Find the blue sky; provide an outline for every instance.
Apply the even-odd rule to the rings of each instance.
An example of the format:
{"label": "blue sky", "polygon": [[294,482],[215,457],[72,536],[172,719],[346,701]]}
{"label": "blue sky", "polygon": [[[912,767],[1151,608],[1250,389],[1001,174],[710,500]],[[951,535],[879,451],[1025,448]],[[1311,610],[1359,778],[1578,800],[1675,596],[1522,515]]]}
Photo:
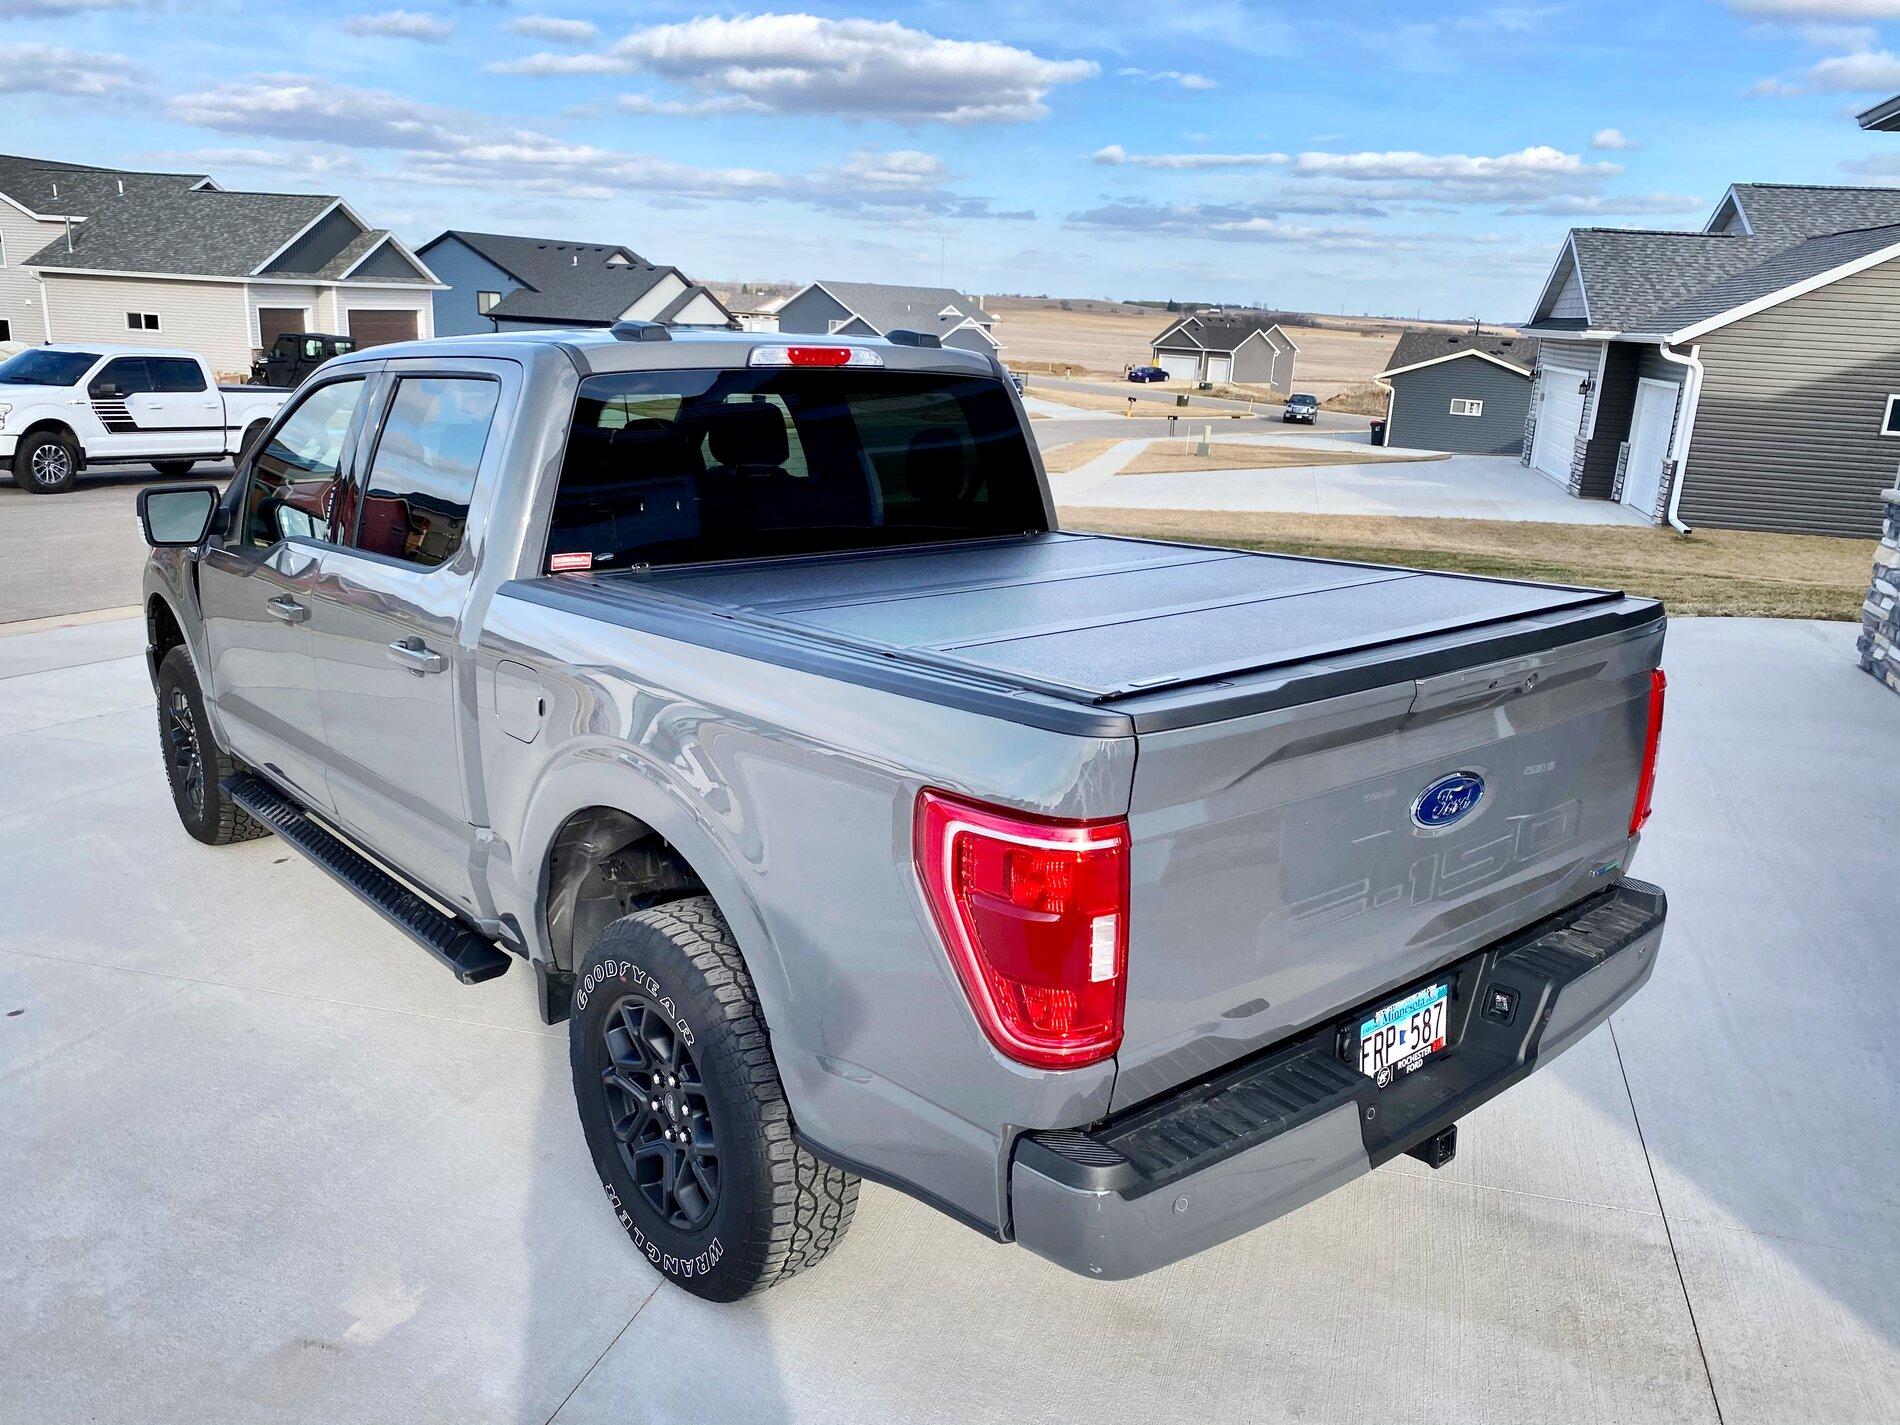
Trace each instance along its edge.
{"label": "blue sky", "polygon": [[1244,301],[1315,310],[1522,319],[1571,224],[1697,227],[1730,181],[1900,183],[1900,138],[1861,134],[1850,115],[1900,87],[1900,0],[1529,0],[1500,4],[1144,0],[953,1],[746,11],[664,3],[228,3],[224,0],[0,0],[0,149],[77,161],[209,171],[227,186],[341,193],[367,218],[418,244],[448,226],[622,242],[702,278],[944,280],[972,291]]}

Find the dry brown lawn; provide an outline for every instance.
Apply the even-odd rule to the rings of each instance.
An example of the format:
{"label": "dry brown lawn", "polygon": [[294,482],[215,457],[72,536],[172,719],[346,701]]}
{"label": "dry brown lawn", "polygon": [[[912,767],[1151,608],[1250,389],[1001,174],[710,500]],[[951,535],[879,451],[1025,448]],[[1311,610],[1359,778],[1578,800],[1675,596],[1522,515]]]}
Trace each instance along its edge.
{"label": "dry brown lawn", "polygon": [[1043,464],[1049,473],[1069,473],[1105,452],[1119,442],[1112,439],[1074,441],[1043,451]]}
{"label": "dry brown lawn", "polygon": [[1322,408],[1329,411],[1359,414],[1381,418],[1386,416],[1390,398],[1386,389],[1370,381],[1345,388],[1322,400]]}
{"label": "dry brown lawn", "polygon": [[[1040,383],[1032,377],[1026,383],[1025,393],[1078,409],[1126,415],[1130,408],[1126,397]],[[1152,418],[1178,417],[1184,421],[1214,421],[1243,418],[1245,411],[1230,411],[1202,406],[1177,407],[1172,400],[1162,401],[1147,397],[1137,397],[1133,410],[1135,417]],[[1131,391],[1154,389],[1131,386]]]}
{"label": "dry brown lawn", "polygon": [[1079,508],[1063,510],[1065,528],[1571,584],[1615,588],[1660,599],[1676,614],[1854,619],[1865,594],[1870,547],[1866,540],[1701,529],[1688,539],[1666,529],[1499,521],[1302,515],[1261,512],[1150,511]]}
{"label": "dry brown lawn", "polygon": [[1118,473],[1129,475],[1247,469],[1272,469],[1372,463],[1388,463],[1447,458],[1443,456],[1400,456],[1362,451],[1335,452],[1307,447],[1211,441],[1207,455],[1198,454],[1198,441],[1185,438],[1153,441]]}

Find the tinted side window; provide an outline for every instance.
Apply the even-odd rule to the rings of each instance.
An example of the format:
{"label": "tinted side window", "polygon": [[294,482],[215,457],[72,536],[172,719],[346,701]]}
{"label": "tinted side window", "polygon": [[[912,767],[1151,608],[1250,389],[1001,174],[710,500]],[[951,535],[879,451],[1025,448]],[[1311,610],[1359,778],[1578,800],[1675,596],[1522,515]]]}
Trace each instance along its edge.
{"label": "tinted side window", "polygon": [[276,430],[253,463],[246,495],[242,542],[254,548],[267,548],[282,539],[296,536],[320,538],[326,534],[336,492],[345,443],[364,384],[360,378],[326,384],[309,393]]}
{"label": "tinted side window", "polygon": [[107,387],[116,387],[119,396],[128,397],[137,394],[147,394],[155,390],[146,357],[121,357],[108,362],[89,385],[88,394],[98,399]]}
{"label": "tinted side window", "polygon": [[362,550],[429,567],[445,563],[462,544],[473,490],[499,397],[500,386],[492,380],[468,377],[420,377],[400,379],[372,460],[353,543]]}
{"label": "tinted side window", "polygon": [[182,358],[148,358],[147,362],[156,391],[163,393],[189,393],[206,391],[207,386],[202,369],[196,362]]}

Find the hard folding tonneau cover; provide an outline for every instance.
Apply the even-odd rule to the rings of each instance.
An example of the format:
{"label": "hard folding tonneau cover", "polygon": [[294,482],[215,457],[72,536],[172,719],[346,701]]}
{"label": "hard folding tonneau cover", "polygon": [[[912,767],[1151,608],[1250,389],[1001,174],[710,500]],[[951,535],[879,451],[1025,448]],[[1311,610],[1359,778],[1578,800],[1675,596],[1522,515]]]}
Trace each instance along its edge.
{"label": "hard folding tonneau cover", "polygon": [[610,600],[636,593],[750,628],[1130,716],[1138,728],[1174,725],[1240,710],[1235,699],[1257,707],[1322,696],[1398,676],[1425,676],[1486,658],[1514,656],[1658,618],[1659,606],[1621,593],[1093,535],[1049,533],[955,545],[669,568],[548,581]]}

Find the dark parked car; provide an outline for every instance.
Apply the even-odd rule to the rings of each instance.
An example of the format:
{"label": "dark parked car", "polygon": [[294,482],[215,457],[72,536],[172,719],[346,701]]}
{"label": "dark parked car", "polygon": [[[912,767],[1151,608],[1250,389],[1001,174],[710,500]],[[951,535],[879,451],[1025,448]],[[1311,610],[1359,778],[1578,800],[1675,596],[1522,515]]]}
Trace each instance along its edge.
{"label": "dark parked car", "polygon": [[326,361],[333,357],[356,350],[358,343],[352,336],[324,333],[285,333],[279,335],[269,352],[253,362],[252,384],[294,388]]}
{"label": "dark parked car", "polygon": [[1163,369],[1157,366],[1140,366],[1129,369],[1127,380],[1133,382],[1144,383],[1163,382],[1169,380],[1169,374]]}
{"label": "dark parked car", "polygon": [[1319,407],[1318,398],[1309,394],[1294,394],[1289,397],[1283,411],[1283,422],[1302,422],[1314,425]]}

